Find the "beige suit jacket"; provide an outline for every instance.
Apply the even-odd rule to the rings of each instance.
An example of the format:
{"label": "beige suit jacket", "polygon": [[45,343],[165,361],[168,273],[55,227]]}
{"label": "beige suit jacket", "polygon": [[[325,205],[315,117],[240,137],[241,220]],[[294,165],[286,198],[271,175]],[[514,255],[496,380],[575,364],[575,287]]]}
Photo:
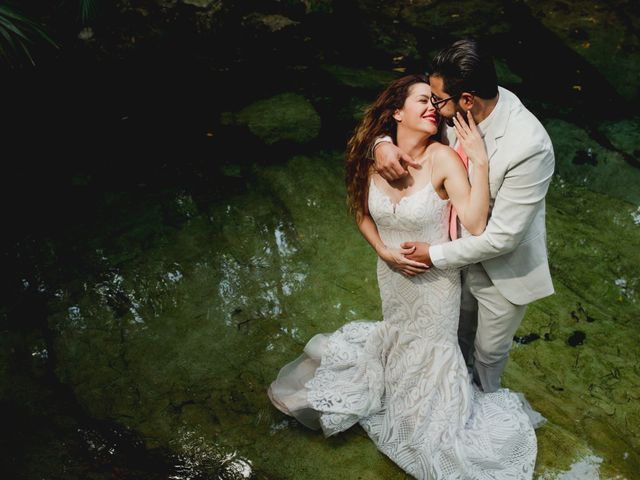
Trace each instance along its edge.
{"label": "beige suit jacket", "polygon": [[[491,212],[487,227],[481,235],[463,238],[440,245],[445,258],[438,263],[440,268],[457,267],[480,262],[499,292],[513,304],[523,305],[554,293],[547,257],[545,218],[545,197],[554,171],[555,159],[551,141],[543,126],[512,92],[499,86],[499,100],[484,137],[489,159],[489,175],[491,198]],[[452,146],[456,137],[450,127],[445,133]]]}

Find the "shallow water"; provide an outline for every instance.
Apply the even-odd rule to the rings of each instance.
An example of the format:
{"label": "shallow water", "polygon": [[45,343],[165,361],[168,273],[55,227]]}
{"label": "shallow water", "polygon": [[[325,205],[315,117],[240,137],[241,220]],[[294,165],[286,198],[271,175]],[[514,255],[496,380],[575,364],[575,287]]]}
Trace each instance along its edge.
{"label": "shallow water", "polygon": [[[342,165],[343,144],[362,107],[399,67],[421,66],[425,60],[411,49],[447,40],[446,27],[416,22],[419,12],[431,12],[428,2],[417,2],[399,15],[400,25],[385,21],[358,29],[388,36],[405,25],[406,61],[383,63],[387,46],[362,58],[363,39],[341,52],[331,50],[356,34],[347,31],[319,47],[325,57],[319,64],[287,51],[283,37],[246,56],[275,64],[259,83],[244,64],[219,69],[219,59],[165,58],[171,68],[184,68],[184,78],[175,84],[162,76],[171,69],[156,59],[105,64],[86,74],[110,93],[84,110],[70,85],[82,71],[67,67],[62,79],[52,80],[63,67],[54,63],[34,75],[13,76],[14,87],[35,91],[26,104],[8,102],[16,120],[13,139],[35,163],[18,163],[3,194],[11,228],[3,240],[3,257],[10,269],[0,317],[3,413],[10,432],[3,441],[6,469],[27,478],[363,478],[406,478],[405,474],[376,450],[359,426],[331,440],[304,428],[272,408],[264,392],[282,365],[298,355],[305,342],[318,332],[331,332],[348,320],[381,318],[374,255],[345,211]],[[493,38],[508,84],[542,120],[555,141],[558,169],[548,197],[548,242],[556,295],[532,305],[517,335],[534,340],[514,345],[505,378],[506,386],[522,392],[550,421],[538,432],[539,453],[536,471],[539,478],[638,478],[640,451],[638,340],[638,266],[640,259],[637,118],[626,108],[638,102],[624,75],[606,80],[609,64],[552,21],[551,10],[563,17],[563,4],[546,4],[546,14],[511,6],[494,24]],[[565,61],[552,91],[539,89],[536,64],[545,53]],[[612,107],[599,118],[589,117],[589,89],[608,95]],[[24,133],[33,109],[42,115],[41,142],[30,142],[33,132]],[[458,9],[436,2],[435,9],[461,28]],[[314,30],[324,19],[312,16],[310,29],[319,43],[329,35]],[[632,45],[636,27],[618,26]],[[289,135],[309,125],[316,137]],[[616,25],[607,13],[606,19],[595,14],[596,25]],[[374,17],[374,7],[362,1],[359,12]],[[53,152],[67,154],[59,163],[47,162]],[[266,54],[269,45],[284,49],[285,55]],[[520,54],[526,46],[532,58],[528,63]]]}

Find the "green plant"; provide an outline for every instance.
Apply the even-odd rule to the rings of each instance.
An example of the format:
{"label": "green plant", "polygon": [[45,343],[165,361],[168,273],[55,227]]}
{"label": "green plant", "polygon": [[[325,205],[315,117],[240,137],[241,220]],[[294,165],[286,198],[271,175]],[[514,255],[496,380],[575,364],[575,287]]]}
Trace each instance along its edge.
{"label": "green plant", "polygon": [[79,0],[80,12],[80,16],[81,22],[85,25],[95,18],[97,12],[98,4],[98,0]]}
{"label": "green plant", "polygon": [[22,14],[13,8],[5,5],[0,5],[0,56],[10,65],[16,62],[19,57],[23,54],[27,57],[31,64],[35,66],[35,62],[29,50],[29,45],[34,43],[35,39],[42,39],[56,48],[59,47],[44,31],[37,23]]}

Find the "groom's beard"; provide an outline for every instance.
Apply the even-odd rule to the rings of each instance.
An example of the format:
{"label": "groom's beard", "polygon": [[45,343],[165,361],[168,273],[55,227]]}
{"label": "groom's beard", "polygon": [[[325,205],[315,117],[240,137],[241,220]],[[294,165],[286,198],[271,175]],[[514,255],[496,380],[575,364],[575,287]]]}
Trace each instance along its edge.
{"label": "groom's beard", "polygon": [[[467,112],[461,108],[456,104],[455,108],[454,117],[456,113],[460,113],[465,120],[467,119]],[[445,117],[445,122],[449,127],[453,127],[454,125],[453,120],[453,116],[451,117]]]}

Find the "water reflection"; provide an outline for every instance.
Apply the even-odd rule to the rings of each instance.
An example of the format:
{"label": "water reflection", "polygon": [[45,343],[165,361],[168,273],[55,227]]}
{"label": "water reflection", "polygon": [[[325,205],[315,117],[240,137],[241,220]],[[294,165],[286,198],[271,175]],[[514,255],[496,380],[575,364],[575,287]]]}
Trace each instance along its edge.
{"label": "water reflection", "polygon": [[[540,480],[598,480],[601,478],[600,473],[600,465],[603,461],[603,459],[595,455],[588,455],[572,463],[568,471],[564,472],[549,474],[544,474],[540,476]],[[625,477],[617,476],[614,479],[624,480]]]}
{"label": "water reflection", "polygon": [[281,257],[286,258],[290,256],[296,252],[296,249],[291,245],[287,239],[287,231],[292,229],[292,225],[287,225],[287,230],[285,230],[285,226],[283,222],[279,222],[276,226],[274,230],[275,239],[278,250]]}
{"label": "water reflection", "polygon": [[182,432],[177,444],[181,452],[177,457],[177,462],[175,466],[175,473],[168,478],[176,480],[211,479],[229,480],[250,479],[254,471],[251,461],[239,455],[238,451],[225,452],[223,448],[216,444],[207,440],[195,431],[187,430]]}
{"label": "water reflection", "polygon": [[[245,222],[254,224],[260,234],[256,236],[251,241],[239,239],[246,237],[246,233],[237,237],[242,244],[233,249],[234,253],[226,252],[219,255],[219,272],[218,295],[224,314],[225,325],[230,326],[234,324],[233,315],[248,309],[259,318],[279,318],[283,313],[283,297],[289,297],[301,290],[308,275],[305,263],[296,259],[300,250],[295,246],[296,238],[295,230],[290,222],[278,221],[272,226],[265,223],[259,224],[254,217],[246,215]],[[234,232],[233,238],[237,238]]]}
{"label": "water reflection", "polygon": [[68,321],[68,325],[75,330],[85,330],[86,326],[83,315],[81,313],[80,308],[77,304],[68,308],[68,313],[67,317]]}

